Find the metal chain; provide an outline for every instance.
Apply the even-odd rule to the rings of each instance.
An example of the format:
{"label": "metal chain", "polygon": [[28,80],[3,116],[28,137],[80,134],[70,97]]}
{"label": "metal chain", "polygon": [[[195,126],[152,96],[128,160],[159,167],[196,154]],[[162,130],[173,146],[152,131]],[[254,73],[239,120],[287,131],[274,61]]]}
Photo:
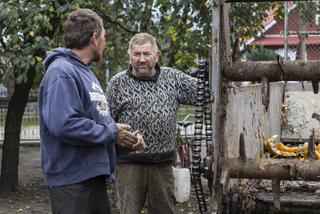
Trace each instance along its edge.
{"label": "metal chain", "polygon": [[[195,190],[199,208],[201,214],[207,212],[207,208],[204,196],[202,184],[201,179],[201,144],[203,140],[205,141],[208,149],[208,144],[211,139],[211,114],[210,101],[209,78],[205,78],[208,76],[208,65],[206,61],[202,60],[199,62],[199,66],[197,74],[198,79],[197,92],[196,104],[195,121],[194,138],[193,142],[192,163],[192,178]],[[202,131],[203,129],[203,122],[205,122],[206,134],[205,139],[203,139]]]}

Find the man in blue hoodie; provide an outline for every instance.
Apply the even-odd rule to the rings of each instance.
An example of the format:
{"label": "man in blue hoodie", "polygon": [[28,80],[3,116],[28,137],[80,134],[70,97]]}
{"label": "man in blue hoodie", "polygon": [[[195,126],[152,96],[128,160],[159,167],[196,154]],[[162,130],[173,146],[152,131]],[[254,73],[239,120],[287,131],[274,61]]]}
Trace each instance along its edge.
{"label": "man in blue hoodie", "polygon": [[41,151],[41,165],[45,177],[45,181],[49,188],[53,213],[66,214],[99,214],[112,213],[106,189],[105,180],[114,172],[115,160],[115,144],[138,150],[144,147],[144,141],[138,132],[129,132],[129,126],[124,124],[116,124],[110,115],[107,100],[97,78],[91,70],[91,62],[101,60],[105,42],[105,32],[102,20],[96,13],[88,9],[80,9],[71,13],[64,24],[64,32],[65,48],[57,48],[49,52],[44,62],[46,73],[40,85],[39,100]]}

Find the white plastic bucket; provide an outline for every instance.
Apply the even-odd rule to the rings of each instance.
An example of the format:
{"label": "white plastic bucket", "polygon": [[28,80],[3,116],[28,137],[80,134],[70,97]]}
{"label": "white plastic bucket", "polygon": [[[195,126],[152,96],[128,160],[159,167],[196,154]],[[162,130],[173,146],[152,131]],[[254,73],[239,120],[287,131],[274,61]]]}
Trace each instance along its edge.
{"label": "white plastic bucket", "polygon": [[189,200],[190,192],[190,187],[191,183],[190,172],[188,168],[173,168],[174,178],[174,190],[176,201],[180,203],[186,202]]}

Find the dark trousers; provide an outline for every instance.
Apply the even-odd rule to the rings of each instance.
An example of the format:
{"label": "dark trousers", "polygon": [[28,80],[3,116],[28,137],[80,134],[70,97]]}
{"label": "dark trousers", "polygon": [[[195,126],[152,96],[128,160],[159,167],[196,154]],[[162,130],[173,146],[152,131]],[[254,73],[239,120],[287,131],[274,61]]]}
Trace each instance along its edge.
{"label": "dark trousers", "polygon": [[53,214],[111,214],[111,207],[106,188],[105,177],[103,176],[99,176],[83,182],[75,184],[56,187],[50,187],[49,189],[51,201],[52,211]]}

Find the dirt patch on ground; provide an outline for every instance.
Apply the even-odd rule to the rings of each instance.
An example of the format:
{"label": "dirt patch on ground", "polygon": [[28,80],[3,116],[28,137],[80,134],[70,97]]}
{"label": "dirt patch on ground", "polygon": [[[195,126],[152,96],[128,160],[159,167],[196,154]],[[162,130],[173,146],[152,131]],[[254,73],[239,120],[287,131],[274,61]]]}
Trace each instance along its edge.
{"label": "dirt patch on ground", "polygon": [[[42,174],[40,167],[40,160],[39,147],[28,147],[22,146],[20,149],[19,176],[19,185],[17,191],[13,193],[0,195],[0,214],[28,213],[36,213],[47,214],[51,213],[49,197],[47,188],[44,184]],[[0,158],[2,155],[2,149],[0,149]]]}
{"label": "dirt patch on ground", "polygon": [[[19,180],[18,191],[8,194],[0,194],[0,214],[14,214],[18,213],[29,214],[47,214],[51,213],[48,191],[43,181],[43,177],[40,166],[40,158],[39,147],[35,146],[22,146],[20,149]],[[178,203],[176,207],[176,213],[191,214],[200,213],[197,206],[196,196],[192,187],[192,189],[189,202],[183,203]],[[205,183],[204,186],[209,213],[214,213],[215,208]],[[114,189],[112,185],[108,189],[109,194],[114,213],[119,213],[116,207]],[[0,164],[1,162],[2,150],[0,147]]]}

